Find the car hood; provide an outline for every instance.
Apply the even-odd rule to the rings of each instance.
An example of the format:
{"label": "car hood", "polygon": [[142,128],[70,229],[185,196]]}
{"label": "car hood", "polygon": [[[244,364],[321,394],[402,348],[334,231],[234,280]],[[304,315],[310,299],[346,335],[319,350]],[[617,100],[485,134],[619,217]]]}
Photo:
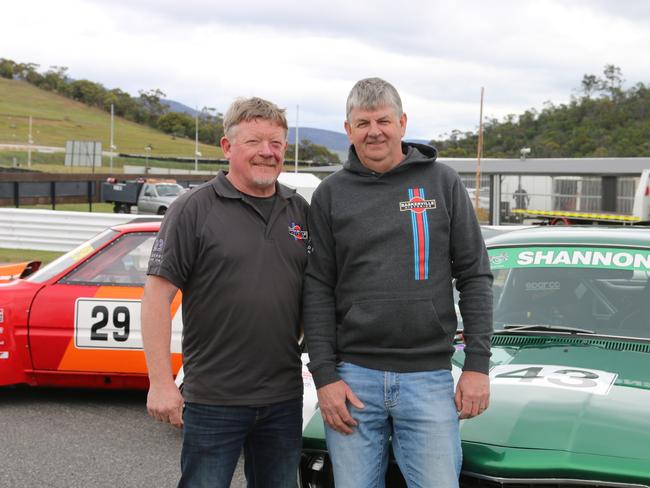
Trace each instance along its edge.
{"label": "car hood", "polygon": [[576,453],[650,460],[650,344],[628,344],[632,350],[619,341],[546,338],[536,338],[532,343],[515,347],[507,344],[509,340],[518,338],[494,337],[505,345],[493,348],[490,407],[482,416],[462,422],[461,433],[462,441],[514,448],[565,451]]}
{"label": "car hood", "polygon": [[[522,450],[542,450],[594,456],[598,459],[613,458],[639,460],[645,465],[650,461],[650,343],[593,338],[559,337],[526,337],[514,336],[494,336],[491,363],[491,392],[489,409],[479,417],[461,422],[461,437],[465,448],[469,445]],[[305,427],[303,438],[305,449],[325,450],[323,423],[318,409]],[[452,372],[457,382],[464,360],[462,345],[454,356]],[[527,377],[532,372],[538,373],[535,378]],[[597,383],[585,385],[587,379]]]}

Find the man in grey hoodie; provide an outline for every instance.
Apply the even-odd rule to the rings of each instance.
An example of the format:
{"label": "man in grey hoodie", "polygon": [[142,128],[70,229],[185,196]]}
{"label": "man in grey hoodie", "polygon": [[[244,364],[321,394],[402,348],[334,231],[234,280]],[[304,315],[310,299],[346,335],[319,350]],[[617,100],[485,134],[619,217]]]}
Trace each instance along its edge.
{"label": "man in grey hoodie", "polygon": [[[456,172],[436,160],[437,151],[433,147],[402,142],[407,122],[397,90],[383,79],[371,78],[358,81],[347,99],[345,128],[352,144],[343,169],[324,180],[313,195],[310,218],[311,248],[304,286],[304,328],[311,362],[309,366],[315,381],[337,488],[383,487],[391,437],[394,454],[409,487],[457,487],[461,463],[459,420],[481,414],[489,405],[488,371],[492,328],[492,277],[478,222],[467,193]],[[457,322],[454,304],[452,278],[461,295],[459,305],[464,324],[465,364],[455,389],[450,369]]]}

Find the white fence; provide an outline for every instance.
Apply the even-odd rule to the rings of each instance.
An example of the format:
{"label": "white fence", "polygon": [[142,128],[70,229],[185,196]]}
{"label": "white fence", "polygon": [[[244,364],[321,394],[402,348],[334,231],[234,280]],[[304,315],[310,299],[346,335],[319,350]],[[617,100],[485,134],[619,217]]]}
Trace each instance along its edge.
{"label": "white fence", "polygon": [[[111,226],[127,222],[138,217],[137,214],[92,213],[63,211],[0,208],[0,248],[40,250],[66,252],[107,228]],[[528,226],[507,225],[505,226],[482,226],[491,234],[520,229]],[[148,215],[139,216],[155,219],[162,219],[162,216]]]}
{"label": "white fence", "polygon": [[[130,221],[138,216],[133,214],[94,213],[63,211],[1,208],[0,213],[0,248],[41,250],[65,252],[80,244],[108,227]],[[154,216],[147,215],[151,218],[162,218]]]}

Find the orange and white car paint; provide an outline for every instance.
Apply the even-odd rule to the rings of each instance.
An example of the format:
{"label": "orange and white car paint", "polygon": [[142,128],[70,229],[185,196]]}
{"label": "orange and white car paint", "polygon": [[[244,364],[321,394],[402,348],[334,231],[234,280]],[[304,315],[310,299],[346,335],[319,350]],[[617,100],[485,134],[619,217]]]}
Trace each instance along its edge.
{"label": "orange and white car paint", "polygon": [[23,261],[25,262],[13,263],[0,263],[0,283],[6,283],[26,276],[26,275],[35,271],[40,267],[41,261]]}
{"label": "orange and white car paint", "polygon": [[[42,282],[34,282],[27,279],[17,279],[0,285],[0,386],[23,383],[35,386],[51,386],[117,388],[148,388],[148,380],[140,327],[140,302],[143,292],[143,283],[122,285],[73,284],[65,282],[64,278],[88,260],[111,248],[118,240],[131,233],[154,238],[159,228],[159,221],[114,226],[114,237],[97,248],[80,246],[70,260],[73,264]],[[181,367],[181,348],[182,318],[181,295],[179,291],[172,305],[172,331],[171,358],[174,373]]]}
{"label": "orange and white car paint", "polygon": [[[109,280],[107,275],[101,275],[102,266],[109,267],[115,263],[103,257],[120,248],[120,243],[138,234],[143,242],[154,239],[161,224],[157,221],[127,224],[114,227],[107,237],[98,240],[94,238],[62,257],[59,265],[52,263],[41,270],[46,279],[31,277],[14,279],[6,283],[0,283],[0,386],[19,384],[38,386],[127,389],[148,389],[148,380],[140,326],[140,312],[145,270],[149,254],[145,245],[140,248],[135,260],[138,264],[140,285],[131,282],[125,273],[119,283],[100,284]],[[171,306],[172,330],[170,361],[179,387],[183,379],[181,350],[182,320],[181,292],[177,292]],[[302,372],[304,388],[303,418],[306,423],[312,416],[317,406],[316,390],[311,373],[307,370],[308,354],[302,354]],[[84,272],[88,267],[98,276],[97,283],[80,283],[69,278],[75,274],[87,277],[93,274]]]}

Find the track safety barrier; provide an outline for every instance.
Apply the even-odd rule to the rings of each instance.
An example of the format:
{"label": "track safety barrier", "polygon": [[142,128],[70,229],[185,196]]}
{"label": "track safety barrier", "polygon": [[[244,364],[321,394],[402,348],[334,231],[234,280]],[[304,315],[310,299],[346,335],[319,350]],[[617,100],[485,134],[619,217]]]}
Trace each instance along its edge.
{"label": "track safety barrier", "polygon": [[[0,208],[0,248],[37,250],[67,252],[100,232],[111,226],[127,222],[136,218],[138,214],[120,214],[24,209]],[[163,218],[153,215],[147,215],[146,218]]]}

